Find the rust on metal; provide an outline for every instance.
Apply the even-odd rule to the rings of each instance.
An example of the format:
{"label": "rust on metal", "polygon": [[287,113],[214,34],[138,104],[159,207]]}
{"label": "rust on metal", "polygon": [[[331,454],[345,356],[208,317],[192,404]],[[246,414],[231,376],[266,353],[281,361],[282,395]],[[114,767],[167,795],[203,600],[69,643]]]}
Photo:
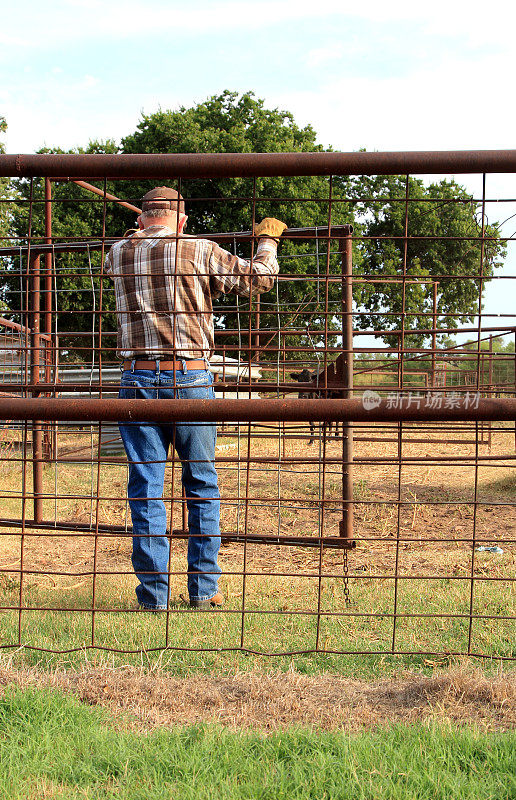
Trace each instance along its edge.
{"label": "rust on metal", "polygon": [[455,420],[501,420],[514,421],[516,417],[516,399],[480,399],[475,407],[457,403],[435,407],[431,400],[418,396],[395,408],[388,400],[381,400],[373,410],[365,408],[361,399],[338,400],[334,399],[270,399],[265,402],[259,399],[201,400],[174,400],[62,399],[48,398],[9,400],[0,400],[0,418],[25,419],[111,421],[192,421],[251,422],[304,421],[329,422],[333,420],[348,422],[389,422],[408,421],[443,422]]}
{"label": "rust on metal", "polygon": [[[516,579],[513,560],[515,504],[511,488],[516,464],[516,356],[507,341],[516,341],[516,316],[485,307],[487,281],[501,281],[509,296],[516,275],[487,270],[490,248],[515,239],[510,226],[495,231],[486,224],[494,203],[511,203],[512,197],[488,197],[489,173],[516,172],[516,150],[394,153],[84,154],[0,155],[0,177],[25,177],[20,196],[2,200],[8,212],[17,202],[27,222],[5,236],[0,258],[5,278],[0,325],[0,495],[5,507],[0,523],[0,609],[6,616],[1,648],[28,648],[52,653],[91,649],[128,653],[168,650],[288,654],[462,655],[513,660],[509,631],[515,620],[507,599]],[[123,231],[114,230],[112,219],[141,212],[123,179],[193,186],[197,178],[209,178],[209,197],[194,196],[188,213],[195,220],[196,203],[243,209],[244,230],[197,233],[245,259],[256,254],[255,222],[260,211],[289,221],[289,209],[310,208],[311,227],[288,227],[279,250],[280,274],[271,292],[215,302],[214,400],[119,399],[120,377],[112,284],[103,267],[103,256]],[[169,552],[167,575],[173,596],[153,649],[139,636],[124,639],[123,614],[132,614],[131,522],[126,485],[127,459],[120,442],[117,422],[167,425],[173,445],[177,422],[218,423],[216,465],[220,478],[222,579],[230,597],[221,613],[234,627],[216,625],[194,646],[182,637],[180,593],[185,591],[189,496],[182,487],[181,472],[186,466],[172,445],[163,466]],[[411,174],[481,174],[482,191],[448,199],[436,186],[423,198],[411,195]],[[392,196],[371,196],[371,189],[336,197],[337,177],[348,175],[402,175]],[[297,182],[285,180],[277,196],[265,195],[258,177],[320,176],[318,197],[300,196]],[[66,211],[90,204],[100,225],[80,242],[66,226]],[[470,230],[439,232],[425,222],[464,205],[475,215]],[[447,306],[442,294],[459,281],[469,281],[475,308],[462,313]],[[475,251],[466,269],[456,258],[436,268],[427,248]],[[367,226],[368,215],[395,207],[398,223],[380,235]],[[84,615],[73,647],[66,644],[61,614]],[[232,196],[229,180],[233,177],[249,177]],[[52,638],[38,624],[52,614]],[[118,179],[117,196],[107,191],[107,178]],[[116,615],[117,629],[105,625],[105,614]],[[77,196],[73,183],[96,197]]]}
{"label": "rust on metal", "polygon": [[250,153],[182,154],[73,154],[69,155],[39,154],[0,155],[0,174],[10,177],[40,176],[61,179],[107,178],[152,179],[204,178],[333,175],[387,175],[437,173],[453,174],[494,172],[503,173],[516,172],[516,150],[471,150],[465,151],[364,152]]}

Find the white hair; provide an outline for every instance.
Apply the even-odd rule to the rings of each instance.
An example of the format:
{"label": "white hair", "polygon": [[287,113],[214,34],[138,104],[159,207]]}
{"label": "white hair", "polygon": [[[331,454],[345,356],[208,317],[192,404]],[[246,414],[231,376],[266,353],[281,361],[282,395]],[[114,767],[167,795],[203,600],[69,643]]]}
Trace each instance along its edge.
{"label": "white hair", "polygon": [[173,217],[176,222],[178,218],[177,211],[166,208],[152,208],[141,213],[141,218],[144,222],[151,219],[170,217]]}

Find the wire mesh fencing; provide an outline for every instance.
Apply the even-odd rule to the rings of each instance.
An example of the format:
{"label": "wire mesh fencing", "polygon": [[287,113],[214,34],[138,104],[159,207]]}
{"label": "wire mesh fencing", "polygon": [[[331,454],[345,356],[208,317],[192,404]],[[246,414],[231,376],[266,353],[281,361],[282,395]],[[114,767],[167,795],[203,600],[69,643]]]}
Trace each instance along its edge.
{"label": "wire mesh fencing", "polygon": [[[514,296],[512,260],[514,199],[491,192],[499,173],[516,171],[514,155],[500,154],[235,154],[196,156],[0,156],[0,175],[13,177],[0,256],[2,267],[0,335],[0,497],[0,647],[65,652],[90,648],[129,653],[165,649],[291,654],[469,655],[507,659],[514,658],[515,437],[516,433],[515,314],[497,308],[497,298]],[[279,275],[268,292],[211,294],[215,346],[202,351],[209,360],[214,400],[183,396],[174,376],[168,385],[156,364],[150,394],[123,383],[114,281],[106,269],[106,256],[114,242],[129,238],[145,192],[164,181],[186,198],[189,238],[213,242],[252,265],[257,260],[256,220],[274,216],[288,223],[278,250]],[[165,533],[136,536],[166,549],[167,568],[155,576],[167,586],[167,606],[155,614],[142,613],[137,603],[127,458],[120,432],[135,422],[169,431],[162,494],[149,487],[144,499],[165,501]],[[199,458],[181,456],[175,432],[184,423],[217,428],[215,459],[220,497],[220,586],[226,601],[215,613],[193,614],[187,601],[189,516],[199,500],[184,477]],[[192,270],[167,274],[174,297],[199,276]],[[176,339],[162,360],[185,360]],[[168,233],[169,246],[178,252],[180,233]],[[184,311],[172,305],[169,315],[175,326]],[[156,325],[156,307],[148,306],[149,325]],[[465,173],[466,188],[448,176]]]}

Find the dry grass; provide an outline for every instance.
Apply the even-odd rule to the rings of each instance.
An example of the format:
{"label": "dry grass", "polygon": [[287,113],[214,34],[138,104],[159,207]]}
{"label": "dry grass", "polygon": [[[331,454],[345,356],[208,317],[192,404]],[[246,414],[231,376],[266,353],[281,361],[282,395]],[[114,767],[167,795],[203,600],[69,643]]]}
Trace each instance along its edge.
{"label": "dry grass", "polygon": [[293,672],[274,674],[244,673],[228,677],[200,676],[178,679],[159,671],[150,673],[130,667],[123,669],[87,669],[77,672],[45,672],[0,668],[0,686],[35,686],[62,690],[89,704],[106,707],[116,714],[123,712],[121,723],[140,730],[196,723],[218,723],[233,729],[279,730],[292,725],[312,726],[320,729],[354,731],[395,723],[430,722],[446,722],[458,725],[474,725],[485,730],[507,730],[516,728],[516,671],[486,678],[480,670],[458,667],[429,676],[408,672],[400,673],[392,678],[371,682],[324,674],[312,678]]}

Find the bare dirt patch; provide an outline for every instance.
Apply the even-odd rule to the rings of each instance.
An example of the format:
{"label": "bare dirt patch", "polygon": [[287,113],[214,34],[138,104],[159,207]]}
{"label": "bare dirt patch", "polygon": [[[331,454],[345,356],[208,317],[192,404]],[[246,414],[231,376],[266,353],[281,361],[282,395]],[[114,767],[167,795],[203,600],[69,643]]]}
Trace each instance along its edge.
{"label": "bare dirt patch", "polygon": [[87,703],[105,707],[115,714],[123,713],[123,723],[140,730],[197,723],[218,723],[233,729],[252,729],[271,731],[297,725],[352,731],[397,723],[441,721],[459,725],[475,725],[486,730],[507,730],[516,728],[516,671],[487,678],[481,671],[456,667],[429,677],[406,671],[388,679],[372,682],[324,674],[310,677],[293,672],[270,674],[247,673],[224,677],[196,676],[180,680],[164,673],[146,673],[138,669],[91,669],[78,672],[60,672],[48,673],[31,670],[0,669],[0,686],[31,686],[60,689]]}
{"label": "bare dirt patch", "polygon": [[[404,554],[398,565],[399,573],[435,574],[443,567],[446,574],[459,575],[470,569],[472,537],[503,546],[504,557],[489,560],[490,575],[513,574],[516,531],[516,480],[513,430],[494,426],[490,446],[486,432],[475,447],[474,432],[461,425],[452,430],[438,425],[420,431],[415,425],[403,435],[403,467],[384,461],[397,458],[396,429],[356,429],[354,456],[355,533],[359,544],[351,559],[351,568],[360,571],[393,571],[398,524],[400,536],[411,541],[398,547]],[[218,468],[222,494],[221,531],[307,536],[338,535],[341,512],[341,442],[330,438],[323,447],[327,457],[334,460],[327,468],[321,484],[321,444],[308,445],[307,440],[253,439],[250,455],[263,461],[251,465],[247,503],[245,463],[247,440],[221,436]],[[25,532],[24,567],[34,571],[33,584],[65,591],[78,588],[81,574],[93,569],[95,548],[97,553],[97,568],[113,572],[130,570],[131,536],[101,535],[96,542],[92,533],[55,531],[51,537],[29,529]],[[122,456],[117,463],[101,465],[97,505],[96,468],[91,472],[87,464],[60,464],[57,476],[46,470],[44,480],[49,499],[57,491],[57,508],[51,499],[45,500],[45,518],[91,525],[93,532],[97,515],[100,523],[131,525],[126,498],[126,467]],[[340,565],[343,556],[325,548],[321,558],[318,547],[305,549],[277,546],[247,545],[247,570],[311,572]],[[21,563],[19,531],[3,529],[0,567],[16,572]],[[171,527],[182,528],[179,464],[175,465],[174,492],[170,486],[172,471],[168,470],[165,494]],[[243,544],[224,545],[220,559],[224,570],[242,569]],[[10,492],[21,485],[21,472],[15,471],[0,478],[0,491]],[[185,564],[186,542],[172,541],[172,557],[175,569]],[[21,505],[5,498],[5,516],[20,516]],[[58,564],[63,577],[44,575]],[[476,559],[475,570],[484,570],[484,560]],[[96,457],[95,442],[90,445],[90,455]],[[475,471],[476,449],[481,460]],[[403,502],[398,518],[398,494]],[[69,444],[65,436],[61,456]],[[78,443],[90,438],[79,434]],[[30,502],[25,513],[30,517]]]}

